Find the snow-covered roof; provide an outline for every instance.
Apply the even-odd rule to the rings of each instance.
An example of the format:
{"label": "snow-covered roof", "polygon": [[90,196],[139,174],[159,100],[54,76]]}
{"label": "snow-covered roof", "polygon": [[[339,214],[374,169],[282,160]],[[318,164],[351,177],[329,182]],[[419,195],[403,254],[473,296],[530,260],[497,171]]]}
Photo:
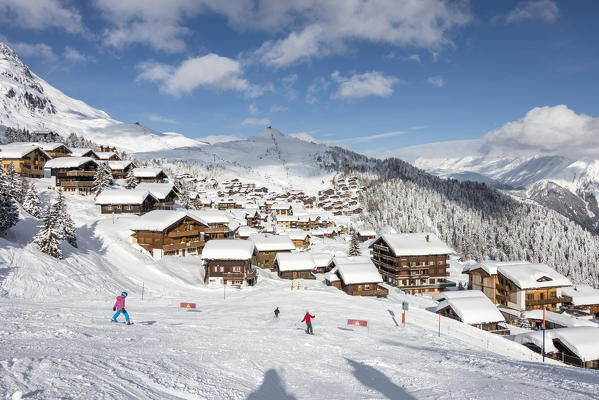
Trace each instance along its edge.
{"label": "snow-covered roof", "polygon": [[163,170],[160,168],[134,168],[132,171],[133,176],[137,177],[138,178],[154,178],[158,176]]}
{"label": "snow-covered roof", "polygon": [[469,297],[487,297],[482,291],[478,290],[456,290],[454,291],[446,291],[435,294],[432,298],[435,301],[440,302],[449,299]]}
{"label": "snow-covered roof", "polygon": [[555,329],[551,330],[553,341],[557,340],[565,346],[585,362],[599,359],[599,332],[598,328],[590,327],[576,327],[570,328]]}
{"label": "snow-covered roof", "polygon": [[591,287],[587,285],[576,285],[572,287],[564,287],[561,294],[572,298],[572,304],[576,306],[596,305],[599,304],[599,290]]}
{"label": "snow-covered roof", "polygon": [[252,234],[258,233],[258,230],[255,228],[250,227],[246,226],[240,226],[240,227],[238,230],[238,235],[243,238],[247,238]]}
{"label": "snow-covered roof", "polygon": [[483,295],[484,296],[449,298],[439,303],[436,309],[436,313],[449,306],[458,316],[462,322],[469,324],[475,324],[499,322],[503,322],[506,320],[490,299]]}
{"label": "snow-covered roof", "polygon": [[108,160],[117,153],[111,151],[109,152],[96,152],[96,154],[100,160]]}
{"label": "snow-covered roof", "polygon": [[435,255],[442,254],[448,254],[453,253],[451,249],[433,233],[399,233],[395,234],[385,234],[381,236],[382,240],[387,244],[395,256]]}
{"label": "snow-covered roof", "polygon": [[285,235],[274,235],[256,234],[252,234],[249,238],[254,244],[256,249],[260,252],[265,251],[281,251],[294,250],[295,246],[289,237]]}
{"label": "snow-covered roof", "polygon": [[287,210],[291,208],[291,204],[287,203],[276,203],[271,206],[271,209]]}
{"label": "snow-covered roof", "polygon": [[276,217],[277,222],[290,222],[297,221],[299,217],[291,215],[281,215]]}
{"label": "snow-covered roof", "polygon": [[317,253],[311,253],[312,256],[314,260],[316,267],[326,267],[329,263],[331,261],[332,255],[329,253],[319,252],[315,252]]}
{"label": "snow-covered roof", "polygon": [[128,160],[118,161],[113,160],[109,160],[107,163],[109,168],[112,170],[122,170],[126,169],[129,165],[133,164],[133,162]]}
{"label": "snow-covered roof", "polygon": [[475,270],[480,268],[490,275],[497,275],[497,268],[500,266],[518,265],[527,264],[531,263],[527,261],[501,261],[487,260],[482,262],[478,263],[471,264],[464,266],[462,273],[467,273]]}
{"label": "snow-covered roof", "polygon": [[504,276],[515,284],[521,289],[529,289],[549,287],[571,286],[573,284],[567,278],[545,264],[518,264],[516,265],[506,265],[498,266],[498,273]]}
{"label": "snow-covered roof", "polygon": [[222,211],[214,210],[187,210],[188,214],[203,221],[207,224],[228,224],[232,221],[228,217],[226,212]]}
{"label": "snow-covered roof", "polygon": [[[513,340],[518,343],[523,345],[528,344],[532,344],[542,349],[543,347],[543,330],[537,330],[515,335]],[[545,353],[555,353],[559,351],[554,345],[552,339],[552,333],[560,330],[558,329],[545,330]]]}
{"label": "snow-covered roof", "polygon": [[72,157],[73,156],[80,157],[85,155],[86,153],[91,152],[95,154],[96,154],[92,149],[88,148],[70,148]]}
{"label": "snow-covered roof", "polygon": [[275,260],[277,264],[280,271],[299,271],[314,270],[316,266],[315,265],[314,260],[311,254],[303,252],[297,252],[293,253],[278,253]]}
{"label": "snow-covered roof", "polygon": [[[566,313],[558,313],[546,310],[545,315],[545,320],[551,322],[567,327],[571,327],[586,326],[595,327],[599,328],[599,324],[587,319],[579,318]],[[529,310],[527,311],[523,311],[522,314],[524,318],[538,320],[543,320],[543,310]],[[599,330],[597,333],[599,334]]]}
{"label": "snow-covered roof", "polygon": [[330,282],[335,282],[340,280],[338,275],[337,274],[337,268],[335,267],[329,272],[325,274],[325,279],[329,281]]}
{"label": "snow-covered roof", "polygon": [[157,183],[151,182],[147,183],[145,182],[137,184],[136,189],[141,190],[146,190],[150,192],[153,196],[160,200],[164,200],[170,192],[174,190],[174,185],[170,183]]}
{"label": "snow-covered roof", "polygon": [[251,259],[253,251],[253,244],[251,241],[238,239],[232,240],[222,239],[224,240],[209,240],[206,244],[202,251],[202,259],[211,260],[247,260]]}
{"label": "snow-covered roof", "polygon": [[97,164],[95,160],[89,157],[60,157],[49,160],[45,164],[43,169],[64,168],[78,168],[90,162],[97,166]]}
{"label": "snow-covered roof", "polygon": [[44,150],[37,146],[25,145],[18,145],[10,144],[8,145],[0,146],[0,159],[19,159],[24,157],[30,153],[37,149],[45,155],[49,160],[51,157]]}
{"label": "snow-covered roof", "polygon": [[367,256],[334,256],[329,260],[329,265],[336,266],[340,265],[341,264],[361,264],[371,262],[371,258]]}
{"label": "snow-covered roof", "polygon": [[96,204],[101,205],[115,204],[138,205],[143,203],[145,199],[149,196],[153,196],[148,191],[133,189],[135,190],[117,189],[110,190],[105,190],[99,194],[96,200]]}
{"label": "snow-covered roof", "polygon": [[358,232],[359,236],[377,236],[377,235],[376,231],[367,229],[359,229]]}
{"label": "snow-covered roof", "polygon": [[310,235],[306,231],[299,229],[289,229],[284,231],[284,234],[288,236],[292,240],[305,240],[308,235]]}
{"label": "snow-covered roof", "polygon": [[188,215],[185,211],[165,210],[153,210],[141,216],[134,221],[130,229],[135,231],[139,230],[156,231],[163,231]]}
{"label": "snow-covered roof", "polygon": [[[29,146],[38,147],[44,150],[45,151],[52,151],[57,149],[62,146],[66,147],[67,146],[62,143],[56,142],[14,142],[13,145],[25,145]],[[71,150],[67,148],[67,150],[69,150],[70,151]]]}
{"label": "snow-covered roof", "polygon": [[383,281],[381,276],[378,270],[372,261],[365,263],[359,263],[337,264],[337,270],[339,275],[345,285],[351,284],[370,283],[382,283]]}

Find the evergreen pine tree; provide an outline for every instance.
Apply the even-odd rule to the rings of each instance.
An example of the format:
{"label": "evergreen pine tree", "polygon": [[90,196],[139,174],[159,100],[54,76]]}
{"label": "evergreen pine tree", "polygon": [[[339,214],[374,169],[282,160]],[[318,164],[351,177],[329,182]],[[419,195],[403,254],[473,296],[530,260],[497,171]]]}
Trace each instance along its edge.
{"label": "evergreen pine tree", "polygon": [[41,217],[41,207],[38,194],[35,188],[35,185],[31,184],[28,189],[23,200],[22,204],[24,209],[31,215],[37,218]]}
{"label": "evergreen pine tree", "polygon": [[19,197],[17,193],[20,187],[19,177],[17,173],[13,163],[10,163],[8,166],[6,176],[7,174],[7,182],[8,192],[15,200]]}
{"label": "evergreen pine tree", "polygon": [[351,239],[349,248],[348,253],[349,256],[359,256],[361,255],[361,251],[359,247],[360,242],[359,241],[358,233],[355,229],[351,229]]}
{"label": "evergreen pine tree", "polygon": [[138,182],[136,178],[134,177],[133,172],[133,168],[131,168],[127,174],[126,179],[125,187],[128,189],[134,189],[138,184]]}
{"label": "evergreen pine tree", "polygon": [[19,216],[18,209],[12,196],[9,191],[9,184],[8,177],[2,167],[0,165],[0,232],[5,230],[13,226],[18,222]]}
{"label": "evergreen pine tree", "polygon": [[62,239],[66,240],[70,244],[74,247],[78,247],[77,244],[76,231],[74,223],[68,211],[65,199],[61,189],[58,193],[58,198],[54,208],[57,218],[57,229]]}
{"label": "evergreen pine tree", "polygon": [[20,176],[18,186],[18,190],[16,191],[15,200],[21,204],[22,205],[24,201],[30,186],[30,185],[29,181],[25,178]]}
{"label": "evergreen pine tree", "polygon": [[49,202],[43,219],[43,223],[38,233],[34,238],[34,243],[38,245],[41,251],[51,256],[59,259],[62,258],[62,252],[59,246],[61,238],[61,233],[56,229],[57,219],[56,211],[52,209],[52,206]]}
{"label": "evergreen pine tree", "polygon": [[94,181],[93,183],[92,190],[95,194],[96,197],[104,190],[110,186],[112,182],[112,177],[111,173],[108,169],[107,165],[103,163],[99,163],[99,165],[94,177]]}

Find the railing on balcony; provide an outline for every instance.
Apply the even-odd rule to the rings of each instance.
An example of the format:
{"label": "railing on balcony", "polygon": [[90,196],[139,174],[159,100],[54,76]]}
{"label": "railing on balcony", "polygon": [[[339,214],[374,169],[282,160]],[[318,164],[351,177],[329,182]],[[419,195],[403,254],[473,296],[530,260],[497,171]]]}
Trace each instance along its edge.
{"label": "railing on balcony", "polygon": [[187,242],[172,244],[163,245],[163,250],[166,251],[185,249],[192,248],[196,248],[198,247],[203,248],[206,242],[202,241],[189,241],[191,242]]}
{"label": "railing on balcony", "polygon": [[555,297],[557,298],[552,298],[533,300],[526,300],[526,304],[532,306],[538,305],[553,304],[554,304],[566,302],[570,299],[567,297]]}
{"label": "railing on balcony", "polygon": [[61,180],[60,182],[60,186],[65,187],[92,187],[93,185],[93,181],[73,181]]}
{"label": "railing on balcony", "polygon": [[84,177],[94,177],[96,172],[94,171],[67,171],[66,174],[66,176],[71,177],[75,177],[79,176]]}

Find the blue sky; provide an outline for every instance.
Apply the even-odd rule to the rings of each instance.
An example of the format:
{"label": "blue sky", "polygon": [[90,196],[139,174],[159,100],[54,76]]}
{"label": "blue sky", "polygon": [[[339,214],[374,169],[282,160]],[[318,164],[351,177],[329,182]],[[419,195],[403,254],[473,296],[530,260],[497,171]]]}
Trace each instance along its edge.
{"label": "blue sky", "polygon": [[477,138],[519,119],[536,107],[565,105],[574,117],[597,114],[599,51],[596,41],[599,36],[599,4],[595,1],[569,1],[539,0],[528,1],[356,0],[241,0],[233,2],[202,0],[96,0],[87,2],[70,0],[0,0],[1,36],[37,74],[68,95],[103,110],[120,121],[138,121],[159,131],[176,131],[193,138],[214,135],[249,136],[268,124],[286,133],[306,133],[319,140],[341,144],[368,154],[422,143]]}

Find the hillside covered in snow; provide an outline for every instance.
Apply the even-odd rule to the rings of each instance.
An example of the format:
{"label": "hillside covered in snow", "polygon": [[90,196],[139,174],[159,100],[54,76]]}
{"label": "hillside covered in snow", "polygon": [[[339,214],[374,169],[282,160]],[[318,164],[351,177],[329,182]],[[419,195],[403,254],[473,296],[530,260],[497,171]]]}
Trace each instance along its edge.
{"label": "hillside covered in snow", "polygon": [[148,151],[186,146],[197,146],[203,143],[176,133],[161,133],[136,123],[124,123],[113,119],[103,111],[94,108],[81,101],[69,97],[43,80],[29,69],[12,49],[4,43],[0,43],[0,126],[33,130],[53,130],[65,137],[74,132],[78,135],[94,141],[99,144],[110,144],[128,152],[144,150]]}

